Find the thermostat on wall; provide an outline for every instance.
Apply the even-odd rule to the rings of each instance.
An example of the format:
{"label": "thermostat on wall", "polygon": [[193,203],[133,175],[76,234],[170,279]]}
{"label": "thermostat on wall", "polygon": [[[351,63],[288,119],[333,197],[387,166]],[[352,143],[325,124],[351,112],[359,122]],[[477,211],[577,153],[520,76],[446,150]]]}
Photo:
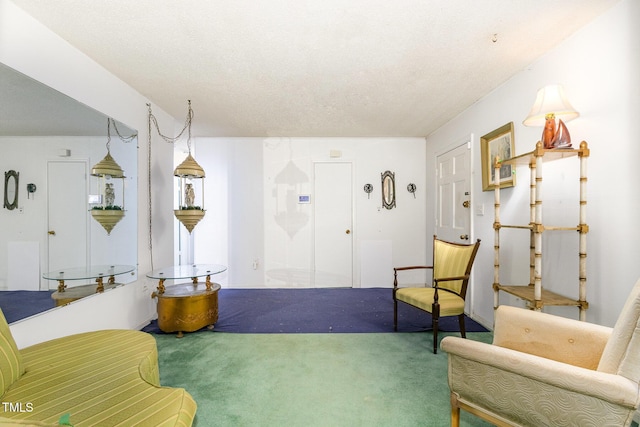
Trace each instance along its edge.
{"label": "thermostat on wall", "polygon": [[298,195],[298,203],[301,204],[309,204],[310,202],[310,195],[306,194],[307,195]]}

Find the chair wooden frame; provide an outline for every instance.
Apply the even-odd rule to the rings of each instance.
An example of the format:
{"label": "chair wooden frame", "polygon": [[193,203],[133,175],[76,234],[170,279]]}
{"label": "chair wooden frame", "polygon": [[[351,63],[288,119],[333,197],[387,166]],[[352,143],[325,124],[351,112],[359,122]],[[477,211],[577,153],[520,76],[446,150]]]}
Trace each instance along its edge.
{"label": "chair wooden frame", "polygon": [[[439,291],[451,293],[458,296],[464,301],[465,299],[473,263],[480,245],[480,238],[473,244],[463,244],[450,242],[438,239],[434,234],[433,245],[433,261],[431,266],[417,266],[395,267],[394,272],[393,298],[394,304],[394,331],[397,331],[398,316],[397,313],[397,303],[400,301],[431,313],[433,321],[433,352],[437,355],[437,348],[439,320],[441,316],[441,306],[440,302]],[[433,272],[436,261],[436,255],[437,245],[446,245],[452,248],[457,247],[467,249],[472,247],[471,251],[468,255],[468,259],[463,274],[449,277],[437,277],[434,273],[432,278],[433,300],[430,307],[431,311],[427,308],[418,306],[398,298],[397,294],[399,290],[403,289],[398,286],[398,272],[402,271],[422,269],[431,269]],[[460,313],[456,313],[459,321],[461,336],[466,339],[466,333],[464,321],[464,306]],[[455,281],[461,281],[459,291],[442,285]]]}

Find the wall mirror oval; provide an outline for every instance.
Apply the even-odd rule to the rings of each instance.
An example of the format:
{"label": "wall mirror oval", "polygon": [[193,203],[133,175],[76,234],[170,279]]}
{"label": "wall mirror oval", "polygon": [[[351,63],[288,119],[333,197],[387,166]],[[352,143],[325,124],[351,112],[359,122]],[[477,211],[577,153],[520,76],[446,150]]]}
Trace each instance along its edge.
{"label": "wall mirror oval", "polygon": [[381,174],[382,186],[382,203],[383,207],[387,209],[391,209],[396,206],[395,187],[395,174],[389,171],[385,171],[385,172]]}
{"label": "wall mirror oval", "polygon": [[[52,295],[57,290],[59,282],[42,277],[48,272],[104,265],[137,265],[137,178],[137,140],[127,143],[123,142],[112,128],[110,150],[112,156],[127,174],[123,189],[126,209],[125,215],[109,234],[91,215],[91,201],[99,194],[95,178],[91,176],[91,167],[104,158],[107,152],[107,116],[5,65],[0,62],[0,115],[4,119],[0,131],[0,170],[19,170],[21,181],[35,184],[39,190],[28,197],[20,197],[20,216],[6,209],[0,209],[0,307],[10,323],[56,307]],[[94,279],[64,281],[68,291],[77,286],[95,285]],[[137,279],[137,271],[116,276],[116,283],[129,283]],[[124,136],[132,135],[136,131],[117,121],[118,131]],[[10,178],[8,202],[18,201],[18,193],[11,194],[14,178]]]}
{"label": "wall mirror oval", "polygon": [[9,210],[17,209],[18,205],[19,174],[19,173],[14,170],[9,170],[11,171],[5,172],[4,189],[4,207]]}

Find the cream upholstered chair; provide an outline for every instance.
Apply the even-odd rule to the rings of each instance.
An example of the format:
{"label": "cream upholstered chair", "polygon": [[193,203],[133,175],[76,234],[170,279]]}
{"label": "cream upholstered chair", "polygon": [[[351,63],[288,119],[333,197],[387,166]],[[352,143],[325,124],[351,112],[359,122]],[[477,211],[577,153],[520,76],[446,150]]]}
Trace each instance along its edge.
{"label": "cream upholstered chair", "polygon": [[[431,313],[433,321],[433,344],[434,354],[437,353],[438,328],[439,318],[447,316],[458,316],[461,336],[466,337],[464,317],[465,298],[471,269],[480,244],[480,240],[471,245],[454,243],[443,241],[434,236],[433,245],[433,266],[420,266],[398,267],[394,268],[394,286],[393,290],[394,310],[394,330],[397,330],[397,303],[400,301]],[[417,269],[433,269],[431,287],[413,285],[405,287],[399,287],[398,280],[398,272]]]}
{"label": "cream upholstered chair", "polygon": [[460,408],[500,426],[629,426],[640,401],[640,319],[640,280],[637,281],[615,325],[611,328],[514,307],[500,306],[496,311],[493,345],[445,336],[440,347],[448,353],[448,372],[451,395],[451,426],[458,426]]}

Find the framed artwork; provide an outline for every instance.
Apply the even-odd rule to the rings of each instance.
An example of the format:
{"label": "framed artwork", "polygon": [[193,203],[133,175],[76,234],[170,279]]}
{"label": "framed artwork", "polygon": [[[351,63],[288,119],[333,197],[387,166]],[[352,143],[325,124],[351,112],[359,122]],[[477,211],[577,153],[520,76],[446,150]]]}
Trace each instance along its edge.
{"label": "framed artwork", "polygon": [[512,165],[503,165],[500,169],[498,178],[495,175],[495,170],[494,166],[496,159],[504,160],[513,157],[515,152],[515,144],[513,126],[513,122],[511,122],[481,137],[481,151],[482,171],[483,191],[490,191],[495,189],[496,183],[502,188],[514,186],[516,180],[515,171]]}

